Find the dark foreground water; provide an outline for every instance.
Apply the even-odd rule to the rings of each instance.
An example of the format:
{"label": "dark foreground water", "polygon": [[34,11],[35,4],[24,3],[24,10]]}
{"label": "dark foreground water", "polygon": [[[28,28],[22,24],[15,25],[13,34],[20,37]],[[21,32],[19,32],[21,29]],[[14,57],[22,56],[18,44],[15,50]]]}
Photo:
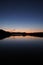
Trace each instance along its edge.
{"label": "dark foreground water", "polygon": [[[14,36],[16,37],[5,38],[7,39],[0,40],[0,59],[2,60],[6,59],[4,60],[8,59],[9,60],[14,60],[14,62],[19,62],[19,63],[23,61],[25,64],[28,60],[28,62],[31,61],[34,63],[35,61],[43,61],[43,38],[35,37],[25,36],[27,37],[18,36]],[[39,62],[39,63],[40,63],[41,62]]]}

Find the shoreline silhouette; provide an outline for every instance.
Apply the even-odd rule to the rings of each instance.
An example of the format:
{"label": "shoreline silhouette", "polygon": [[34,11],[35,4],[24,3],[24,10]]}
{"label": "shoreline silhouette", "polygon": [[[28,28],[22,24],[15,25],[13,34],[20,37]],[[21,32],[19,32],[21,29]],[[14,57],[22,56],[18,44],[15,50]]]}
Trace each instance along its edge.
{"label": "shoreline silhouette", "polygon": [[8,32],[1,29],[0,30],[0,40],[1,40],[8,37],[13,36],[29,36],[40,37],[40,38],[43,37],[43,32],[38,32],[32,33],[20,32]]}

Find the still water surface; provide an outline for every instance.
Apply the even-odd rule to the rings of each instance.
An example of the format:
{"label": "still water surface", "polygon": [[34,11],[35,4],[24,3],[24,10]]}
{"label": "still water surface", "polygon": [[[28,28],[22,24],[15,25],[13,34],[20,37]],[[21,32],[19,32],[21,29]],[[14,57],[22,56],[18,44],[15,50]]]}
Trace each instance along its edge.
{"label": "still water surface", "polygon": [[25,36],[26,37],[20,36],[11,36],[11,37],[1,40],[0,41],[0,47],[5,48],[5,47],[8,48],[12,47],[11,48],[13,47],[18,48],[16,47],[21,48],[26,47],[30,48],[35,47],[33,48],[38,47],[42,48],[43,46],[43,38],[37,37]]}
{"label": "still water surface", "polygon": [[[35,55],[35,58],[37,54],[40,57],[40,56],[43,56],[43,38],[40,38],[40,37],[31,37],[31,36],[25,36],[25,37],[22,37],[22,36],[11,36],[12,37],[6,38],[6,39],[0,40],[0,54],[2,54],[2,55],[4,54],[4,55],[7,55],[8,54],[9,56],[12,54],[14,57],[19,57],[20,56],[20,57],[31,57],[32,56],[33,57]],[[22,55],[24,55],[22,56]],[[32,55],[33,55],[33,56]],[[11,58],[11,57],[10,57]]]}

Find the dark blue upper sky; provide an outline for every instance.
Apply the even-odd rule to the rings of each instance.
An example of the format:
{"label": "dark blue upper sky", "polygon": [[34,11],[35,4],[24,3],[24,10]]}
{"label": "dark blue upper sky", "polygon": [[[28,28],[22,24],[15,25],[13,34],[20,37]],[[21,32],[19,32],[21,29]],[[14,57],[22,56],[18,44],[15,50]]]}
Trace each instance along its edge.
{"label": "dark blue upper sky", "polygon": [[41,0],[0,0],[0,28],[4,28],[2,29],[6,28],[19,29],[43,29],[43,1]]}

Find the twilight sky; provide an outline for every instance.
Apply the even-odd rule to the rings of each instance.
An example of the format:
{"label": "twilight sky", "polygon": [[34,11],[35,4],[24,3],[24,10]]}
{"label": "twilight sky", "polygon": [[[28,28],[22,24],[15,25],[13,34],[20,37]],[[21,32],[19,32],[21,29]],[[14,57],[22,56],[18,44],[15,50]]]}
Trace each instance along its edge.
{"label": "twilight sky", "polygon": [[0,0],[0,28],[3,29],[7,30],[11,30],[11,29],[15,31],[15,30],[18,31],[31,31],[29,32],[34,31],[32,32],[37,31],[43,31],[43,1],[41,0]]}

